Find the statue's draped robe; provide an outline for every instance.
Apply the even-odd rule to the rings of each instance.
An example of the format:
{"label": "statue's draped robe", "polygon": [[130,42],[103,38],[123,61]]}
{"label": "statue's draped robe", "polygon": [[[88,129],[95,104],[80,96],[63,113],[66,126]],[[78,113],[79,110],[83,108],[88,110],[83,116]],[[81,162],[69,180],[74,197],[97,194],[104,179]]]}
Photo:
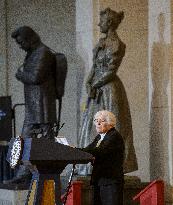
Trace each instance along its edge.
{"label": "statue's draped robe", "polygon": [[24,131],[27,130],[30,125],[37,124],[41,124],[52,123],[56,122],[56,102],[55,79],[54,75],[55,63],[55,57],[53,53],[45,46],[42,44],[30,53],[28,53],[25,59],[23,67],[23,71],[21,76],[19,80],[24,84],[25,109],[25,115],[23,133],[27,133]]}
{"label": "statue's draped robe", "polygon": [[[117,121],[116,128],[120,133],[123,137],[125,142],[125,152],[124,173],[133,172],[131,171],[137,170],[137,162],[133,142],[133,135],[132,124],[129,106],[126,93],[123,85],[121,81],[117,75],[117,71],[121,63],[122,59],[125,54],[125,44],[117,37],[110,39],[102,38],[97,45],[94,50],[93,55],[93,65],[86,83],[92,87],[96,88],[97,91],[95,99],[88,98],[86,110],[84,114],[80,132],[79,135],[80,139],[79,144],[80,147],[84,147],[88,145],[93,139],[95,134],[93,124],[93,118],[95,113],[100,110],[107,110],[112,112],[115,114]],[[79,171],[80,174],[90,174],[90,169],[85,166],[80,166]]]}

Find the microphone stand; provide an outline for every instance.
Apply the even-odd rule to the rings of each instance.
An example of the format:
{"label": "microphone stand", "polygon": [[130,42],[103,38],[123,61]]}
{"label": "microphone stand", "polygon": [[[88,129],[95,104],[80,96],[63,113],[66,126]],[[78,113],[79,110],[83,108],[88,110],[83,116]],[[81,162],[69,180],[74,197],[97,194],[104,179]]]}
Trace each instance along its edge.
{"label": "microphone stand", "polygon": [[65,205],[66,204],[68,195],[71,187],[72,179],[72,178],[74,174],[75,168],[75,164],[73,164],[72,172],[71,173],[68,184],[65,195],[64,196],[63,201],[63,205]]}
{"label": "microphone stand", "polygon": [[53,129],[54,138],[55,137],[57,136],[59,131],[61,130],[65,123],[62,123],[62,124],[58,130],[58,126],[59,127],[58,123],[55,123],[53,127],[49,127],[49,128],[47,132],[44,137],[46,138],[50,138],[49,137]]}
{"label": "microphone stand", "polygon": [[59,124],[55,123],[57,124],[54,126],[56,128],[54,134],[55,132],[55,137],[58,136],[59,131],[62,129],[65,123],[62,123],[62,124],[59,129]]}

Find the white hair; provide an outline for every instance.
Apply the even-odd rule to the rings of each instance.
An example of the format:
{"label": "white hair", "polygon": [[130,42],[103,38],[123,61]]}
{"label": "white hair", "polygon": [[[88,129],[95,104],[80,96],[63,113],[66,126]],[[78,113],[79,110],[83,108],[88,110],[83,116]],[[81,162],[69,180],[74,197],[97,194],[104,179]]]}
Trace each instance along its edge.
{"label": "white hair", "polygon": [[103,116],[108,124],[113,126],[114,128],[116,125],[116,119],[115,115],[111,112],[107,110],[102,110],[100,111],[99,111],[95,114],[94,119],[94,120],[102,116],[102,118]]}

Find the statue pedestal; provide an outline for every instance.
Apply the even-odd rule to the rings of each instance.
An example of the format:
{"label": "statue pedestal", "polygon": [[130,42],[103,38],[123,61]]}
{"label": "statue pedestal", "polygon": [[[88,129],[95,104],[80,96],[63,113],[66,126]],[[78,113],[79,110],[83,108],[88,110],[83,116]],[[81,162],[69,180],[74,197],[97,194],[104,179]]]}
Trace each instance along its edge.
{"label": "statue pedestal", "polygon": [[124,192],[124,205],[138,205],[139,203],[133,201],[133,197],[146,187],[149,183],[145,182],[141,182],[139,178],[135,176],[129,176],[125,175],[125,179]]}

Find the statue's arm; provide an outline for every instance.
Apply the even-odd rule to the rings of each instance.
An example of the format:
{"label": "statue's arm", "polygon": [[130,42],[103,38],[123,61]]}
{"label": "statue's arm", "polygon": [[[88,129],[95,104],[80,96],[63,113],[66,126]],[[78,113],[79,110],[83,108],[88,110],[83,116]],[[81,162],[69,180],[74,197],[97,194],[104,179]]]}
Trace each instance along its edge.
{"label": "statue's arm", "polygon": [[89,97],[94,98],[95,96],[95,89],[93,89],[91,85],[92,85],[92,81],[95,73],[94,68],[94,66],[93,66],[86,80],[86,89],[88,96]]}
{"label": "statue's arm", "polygon": [[86,85],[91,85],[93,77],[94,77],[94,72],[95,74],[94,70],[94,66],[93,66],[90,71],[88,76],[86,80]]}
{"label": "statue's arm", "polygon": [[87,78],[86,83],[86,88],[88,96],[88,97],[93,98],[95,98],[97,90],[96,92],[96,88],[93,88],[92,83],[93,85],[93,79],[95,75],[95,65],[96,67],[95,63],[96,57],[100,46],[103,44],[104,40],[104,39],[101,38],[98,43],[93,50],[93,65]]}
{"label": "statue's arm", "polygon": [[106,70],[99,79],[96,80],[92,85],[92,87],[96,89],[101,87],[110,82],[114,80],[116,74],[116,70],[114,62],[115,62],[114,58],[115,58],[113,54],[112,54],[111,58],[105,67],[106,67],[105,70]]}
{"label": "statue's arm", "polygon": [[34,84],[36,85],[41,84],[46,81],[51,73],[49,69],[51,68],[50,62],[52,62],[47,52],[42,52],[41,54],[36,57],[32,63],[31,69],[32,70],[28,71],[23,70],[25,71],[18,70],[16,74],[16,78],[22,82],[26,84]]}
{"label": "statue's arm", "polygon": [[33,84],[37,85],[40,84],[44,82],[44,80],[40,80],[39,73],[38,75],[39,71],[30,72],[24,71],[25,72],[18,70],[16,74],[16,77],[17,79],[25,84],[28,84],[33,85],[31,84],[35,85]]}
{"label": "statue's arm", "polygon": [[97,88],[96,89],[101,87],[114,80],[115,76],[116,73],[113,71],[108,71],[104,73],[101,78],[96,81],[95,83],[94,81],[93,88]]}
{"label": "statue's arm", "polygon": [[110,50],[110,51],[107,55],[107,61],[105,65],[105,71],[101,77],[92,84],[92,87],[97,89],[114,80],[115,78],[116,73],[121,63],[123,57],[125,53],[125,47],[121,48],[120,49],[118,45],[116,46],[114,46],[114,48]]}

